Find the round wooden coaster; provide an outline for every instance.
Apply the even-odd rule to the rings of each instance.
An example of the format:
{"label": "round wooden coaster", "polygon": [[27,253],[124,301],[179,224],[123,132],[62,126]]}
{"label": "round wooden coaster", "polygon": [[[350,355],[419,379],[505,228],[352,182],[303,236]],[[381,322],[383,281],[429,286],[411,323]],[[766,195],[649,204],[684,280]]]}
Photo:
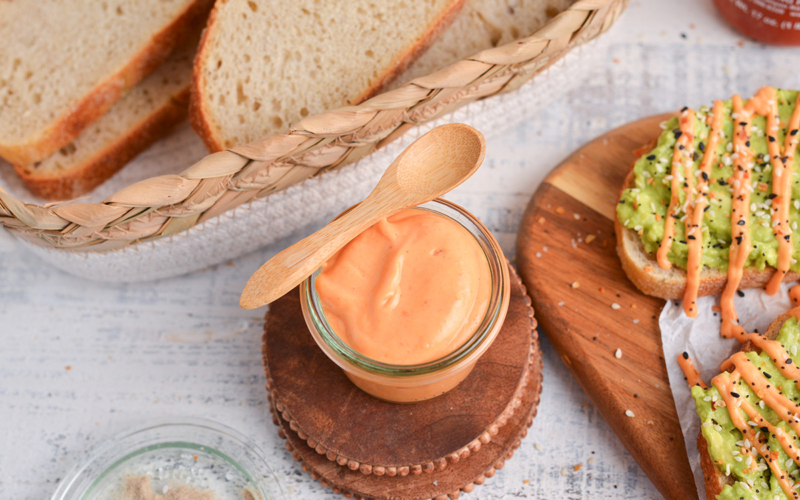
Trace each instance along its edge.
{"label": "round wooden coaster", "polygon": [[404,477],[372,474],[368,475],[340,466],[321,455],[290,429],[290,423],[275,412],[273,404],[270,404],[275,424],[280,426],[279,435],[286,440],[286,448],[311,476],[336,493],[361,500],[444,500],[458,498],[462,492],[470,493],[475,486],[483,483],[505,465],[505,461],[511,458],[525,436],[534,418],[541,391],[541,360],[538,341],[534,333],[532,344],[537,354],[533,360],[531,381],[524,391],[517,410],[489,443],[483,446],[481,452],[469,459],[452,464],[444,470],[435,470],[429,474],[411,475]]}
{"label": "round wooden coaster", "polygon": [[491,442],[518,409],[525,391],[535,393],[537,402],[541,387],[541,363],[532,308],[521,281],[512,268],[511,300],[505,322],[496,340],[479,361],[470,375],[452,391],[432,400],[406,405],[388,403],[369,396],[351,383],[340,368],[330,361],[314,342],[303,319],[297,291],[290,293],[272,304],[266,318],[263,352],[267,385],[272,402],[293,431],[326,459],[366,475],[388,476],[430,473],[466,459]]}

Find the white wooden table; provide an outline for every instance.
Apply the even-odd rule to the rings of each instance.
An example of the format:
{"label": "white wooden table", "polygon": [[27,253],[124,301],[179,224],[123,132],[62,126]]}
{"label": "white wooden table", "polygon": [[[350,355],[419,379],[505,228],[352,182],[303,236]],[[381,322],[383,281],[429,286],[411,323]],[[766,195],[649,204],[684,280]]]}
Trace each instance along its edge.
{"label": "white wooden table", "polygon": [[[296,499],[340,499],[318,485],[291,460],[268,417],[260,355],[262,311],[250,312],[238,308],[238,296],[247,278],[266,259],[304,234],[218,267],[187,276],[149,284],[109,285],[78,279],[45,266],[0,231],[0,499],[41,500],[48,498],[60,480],[92,443],[153,417],[189,415],[207,417],[230,425],[258,441]],[[602,69],[570,93],[503,138],[489,140],[486,163],[473,178],[448,197],[472,211],[494,231],[509,257],[513,256],[515,233],[526,203],[545,174],[573,150],[591,138],[634,119],[687,105],[698,106],[737,91],[747,96],[763,84],[786,85],[800,66],[800,51],[760,47],[729,29],[706,0],[634,1],[610,35],[611,47],[601,62]],[[608,427],[544,338],[544,389],[538,415],[526,441],[502,471],[466,498],[617,499],[661,498],[656,490]]]}

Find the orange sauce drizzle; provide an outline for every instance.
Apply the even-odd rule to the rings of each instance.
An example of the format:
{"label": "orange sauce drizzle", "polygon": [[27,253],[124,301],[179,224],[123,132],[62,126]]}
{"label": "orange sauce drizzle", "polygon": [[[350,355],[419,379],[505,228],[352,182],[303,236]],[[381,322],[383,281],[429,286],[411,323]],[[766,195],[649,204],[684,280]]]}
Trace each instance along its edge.
{"label": "orange sauce drizzle", "polygon": [[702,220],[707,206],[709,189],[708,185],[712,166],[716,157],[716,152],[722,127],[724,110],[722,101],[716,100],[714,104],[712,114],[708,119],[711,125],[707,143],[699,168],[701,172],[697,188],[697,194],[694,199],[690,214],[686,220],[686,232],[688,244],[687,278],[683,304],[684,310],[689,317],[696,317],[697,313],[696,303],[698,294],[702,264]]}
{"label": "orange sauce drizzle", "polygon": [[752,98],[745,109],[739,94],[732,97],[735,123],[733,141],[733,150],[737,155],[734,165],[734,173],[732,178],[733,190],[731,221],[732,241],[730,246],[727,282],[722,294],[720,302],[722,320],[721,327],[721,334],[724,338],[741,337],[747,334],[738,323],[738,316],[735,310],[734,297],[742,278],[744,266],[751,249],[751,242],[748,229],[751,182],[750,168],[751,156],[750,148],[746,145],[750,139],[750,134],[752,110],[750,105],[757,99]]}
{"label": "orange sauce drizzle", "polygon": [[797,286],[792,287],[789,292],[789,296],[794,305],[796,306],[800,305],[800,285],[795,285]]}
{"label": "orange sauce drizzle", "polygon": [[[751,460],[751,464],[745,471],[752,471],[757,469],[757,462],[752,451],[753,448],[764,458],[781,488],[789,498],[799,499],[800,495],[794,488],[791,476],[781,468],[778,451],[768,449],[768,435],[774,435],[785,452],[794,462],[800,465],[800,450],[793,445],[789,436],[779,428],[775,427],[763,418],[741,394],[737,392],[737,385],[742,375],[749,384],[748,377],[757,378],[764,377],[750,361],[744,356],[745,361],[736,365],[736,370],[731,374],[724,372],[713,379],[712,383],[722,397],[734,425],[753,446],[750,450],[742,447],[741,454]],[[776,399],[780,395],[777,388],[768,383],[763,383],[766,387],[762,392],[767,398]],[[755,423],[760,432],[755,431],[749,422]],[[747,416],[747,421],[741,413],[740,409],[744,411]]]}
{"label": "orange sauce drizzle", "polygon": [[667,257],[674,238],[675,221],[678,217],[680,206],[679,190],[683,181],[683,188],[686,193],[686,200],[691,199],[693,178],[692,172],[693,160],[693,144],[695,124],[695,112],[686,108],[679,117],[679,127],[680,135],[677,139],[673,153],[671,173],[671,196],[665,223],[664,234],[657,253],[657,264],[663,269],[671,269],[671,264]]}
{"label": "orange sauce drizzle", "polygon": [[684,374],[690,387],[697,386],[706,389],[706,385],[702,380],[688,353],[685,352],[678,356],[678,363]]}
{"label": "orange sauce drizzle", "polygon": [[[800,106],[796,105],[788,126],[788,131],[785,138],[784,155],[781,155],[777,134],[779,123],[777,96],[774,89],[771,89],[771,99],[768,103],[769,111],[767,115],[767,123],[768,149],[773,170],[773,186],[772,225],[775,236],[779,244],[777,264],[777,269],[766,286],[766,292],[771,295],[777,292],[784,277],[787,273],[792,259],[793,249],[792,232],[789,221],[789,208],[791,200],[792,180],[792,165],[798,140],[798,132],[791,133],[800,126]],[[800,95],[796,104],[800,104]]]}

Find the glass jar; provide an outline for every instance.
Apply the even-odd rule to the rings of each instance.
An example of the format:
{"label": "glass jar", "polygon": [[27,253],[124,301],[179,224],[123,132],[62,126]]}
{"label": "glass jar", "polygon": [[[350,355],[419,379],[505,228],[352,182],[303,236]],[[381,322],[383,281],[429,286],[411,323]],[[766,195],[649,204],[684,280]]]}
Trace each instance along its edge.
{"label": "glass jar", "polygon": [[366,392],[380,399],[397,403],[411,403],[436,397],[454,388],[469,375],[478,360],[492,344],[501,328],[507,312],[510,296],[510,280],[508,266],[498,243],[488,229],[471,214],[461,207],[449,201],[438,199],[419,206],[414,209],[429,211],[444,216],[461,225],[475,237],[487,258],[492,278],[492,288],[488,308],[480,325],[464,344],[446,356],[426,363],[415,365],[399,365],[383,363],[369,358],[354,350],[338,337],[326,320],[315,286],[315,278],[322,272],[320,268],[300,285],[301,304],[306,323],[315,341],[327,356],[340,367],[354,384]]}

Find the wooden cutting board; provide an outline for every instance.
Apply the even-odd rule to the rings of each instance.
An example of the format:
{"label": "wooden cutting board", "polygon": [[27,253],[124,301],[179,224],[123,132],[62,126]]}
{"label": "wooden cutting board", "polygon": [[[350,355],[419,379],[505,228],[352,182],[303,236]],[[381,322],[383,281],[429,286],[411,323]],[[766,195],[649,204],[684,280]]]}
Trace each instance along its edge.
{"label": "wooden cutting board", "polygon": [[643,295],[628,280],[616,255],[613,219],[620,187],[635,158],[632,151],[646,144],[661,132],[659,124],[671,115],[667,114],[648,118],[620,127],[587,144],[570,156],[547,177],[534,195],[524,214],[517,241],[517,265],[530,294],[542,329],[602,415],[662,494],[669,499],[693,499],[697,494],[669,385],[657,319],[665,301]]}

